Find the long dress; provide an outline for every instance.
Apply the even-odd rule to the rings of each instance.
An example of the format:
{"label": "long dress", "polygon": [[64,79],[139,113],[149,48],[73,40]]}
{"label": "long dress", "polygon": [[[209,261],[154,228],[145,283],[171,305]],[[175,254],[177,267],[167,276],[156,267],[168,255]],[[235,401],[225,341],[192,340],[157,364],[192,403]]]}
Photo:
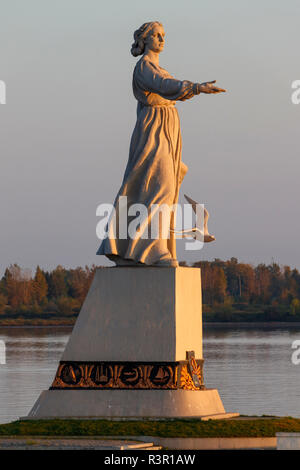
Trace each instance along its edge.
{"label": "long dress", "polygon": [[[180,185],[187,170],[186,166],[181,161],[182,144],[179,117],[175,104],[177,100],[183,101],[194,96],[192,82],[176,80],[164,69],[150,61],[147,57],[142,57],[136,64],[133,75],[133,93],[138,102],[137,109],[137,121],[132,135],[129,152],[129,157],[122,184],[114,203],[115,215],[108,223],[108,235],[103,240],[97,252],[98,255],[115,255],[123,259],[152,265],[163,260],[176,259],[176,241],[172,231],[175,227],[175,213],[171,212],[169,219],[169,227],[170,231],[168,237],[151,237],[150,227],[156,212],[150,211],[150,207],[159,207],[164,204],[170,207],[177,203]],[[126,196],[127,210],[134,204],[142,204],[148,208],[147,218],[142,219],[134,238],[120,236],[118,221],[121,210],[120,200],[125,201],[121,196]],[[128,226],[132,219],[132,215],[128,220]]]}

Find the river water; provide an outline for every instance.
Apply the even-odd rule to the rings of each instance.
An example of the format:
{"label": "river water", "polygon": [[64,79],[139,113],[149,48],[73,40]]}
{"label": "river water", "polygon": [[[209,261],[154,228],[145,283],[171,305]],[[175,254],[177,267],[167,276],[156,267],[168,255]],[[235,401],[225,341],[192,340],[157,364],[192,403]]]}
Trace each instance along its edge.
{"label": "river water", "polygon": [[[300,326],[283,325],[279,326],[256,325],[249,327],[238,325],[205,325],[203,342],[205,363],[204,372],[205,385],[210,388],[217,388],[223,401],[226,411],[237,412],[247,415],[271,415],[300,417],[300,365],[293,364],[292,355],[295,351],[292,347],[293,342],[298,340],[300,350]],[[42,390],[48,389],[54,377],[61,356],[72,328],[62,327],[0,327],[0,345],[5,343],[6,355],[6,363],[2,365],[0,356],[0,423],[9,422],[27,415]]]}

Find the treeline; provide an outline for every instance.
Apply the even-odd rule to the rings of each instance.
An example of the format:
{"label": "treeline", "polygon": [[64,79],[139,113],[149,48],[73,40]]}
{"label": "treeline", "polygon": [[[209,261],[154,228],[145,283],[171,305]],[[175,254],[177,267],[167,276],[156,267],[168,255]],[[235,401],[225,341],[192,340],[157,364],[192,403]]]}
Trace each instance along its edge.
{"label": "treeline", "polygon": [[[214,320],[234,320],[239,319],[239,315],[249,316],[253,319],[262,319],[271,320],[300,317],[300,272],[287,266],[282,267],[275,263],[269,265],[261,264],[254,266],[239,262],[235,257],[227,261],[216,259],[212,262],[206,261],[197,262],[192,265],[201,268],[202,276],[202,289],[205,317]],[[38,266],[34,273],[15,264],[7,268],[0,282],[0,314],[6,316],[27,314],[41,316],[48,314],[59,316],[70,316],[78,314],[84,299],[89,289],[95,271],[97,266],[72,269],[66,269],[60,265],[51,271],[44,271]],[[183,261],[182,266],[187,266]]]}
{"label": "treeline", "polygon": [[213,312],[215,320],[236,320],[238,315],[245,320],[245,314],[249,314],[247,319],[256,320],[291,320],[298,316],[300,321],[300,272],[296,269],[292,269],[288,266],[281,266],[276,263],[253,266],[251,264],[239,263],[235,257],[227,261],[216,259],[212,262],[205,261],[193,263],[193,266],[200,267],[202,275],[202,288],[204,312],[208,314]]}
{"label": "treeline", "polygon": [[78,313],[91,283],[96,267],[96,266],[72,269],[66,269],[61,266],[57,266],[53,271],[44,271],[38,266],[33,276],[29,269],[23,269],[16,264],[7,267],[0,283],[0,314],[32,314],[39,315],[45,313],[49,313],[59,315],[72,315]]}

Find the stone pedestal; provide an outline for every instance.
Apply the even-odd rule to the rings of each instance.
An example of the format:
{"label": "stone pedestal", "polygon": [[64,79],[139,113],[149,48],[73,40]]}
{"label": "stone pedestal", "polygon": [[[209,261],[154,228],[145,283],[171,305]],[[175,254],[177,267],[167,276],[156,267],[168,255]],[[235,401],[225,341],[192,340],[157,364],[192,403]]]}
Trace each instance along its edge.
{"label": "stone pedestal", "polygon": [[200,268],[113,267],[97,269],[94,279],[61,360],[50,390],[43,392],[29,414],[30,419],[69,417],[76,418],[128,418],[208,417],[227,417],[217,390],[205,388],[203,378],[201,287]]}

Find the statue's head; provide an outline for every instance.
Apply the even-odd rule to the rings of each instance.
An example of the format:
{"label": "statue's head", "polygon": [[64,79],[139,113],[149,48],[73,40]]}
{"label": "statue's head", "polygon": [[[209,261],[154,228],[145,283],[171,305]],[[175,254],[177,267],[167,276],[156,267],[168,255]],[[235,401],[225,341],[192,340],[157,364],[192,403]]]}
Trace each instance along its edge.
{"label": "statue's head", "polygon": [[159,53],[163,50],[164,44],[164,37],[165,35],[163,25],[159,22],[156,21],[152,22],[144,23],[139,29],[134,32],[134,42],[132,45],[131,52],[134,57],[141,55],[148,49],[152,50],[155,52]]}

